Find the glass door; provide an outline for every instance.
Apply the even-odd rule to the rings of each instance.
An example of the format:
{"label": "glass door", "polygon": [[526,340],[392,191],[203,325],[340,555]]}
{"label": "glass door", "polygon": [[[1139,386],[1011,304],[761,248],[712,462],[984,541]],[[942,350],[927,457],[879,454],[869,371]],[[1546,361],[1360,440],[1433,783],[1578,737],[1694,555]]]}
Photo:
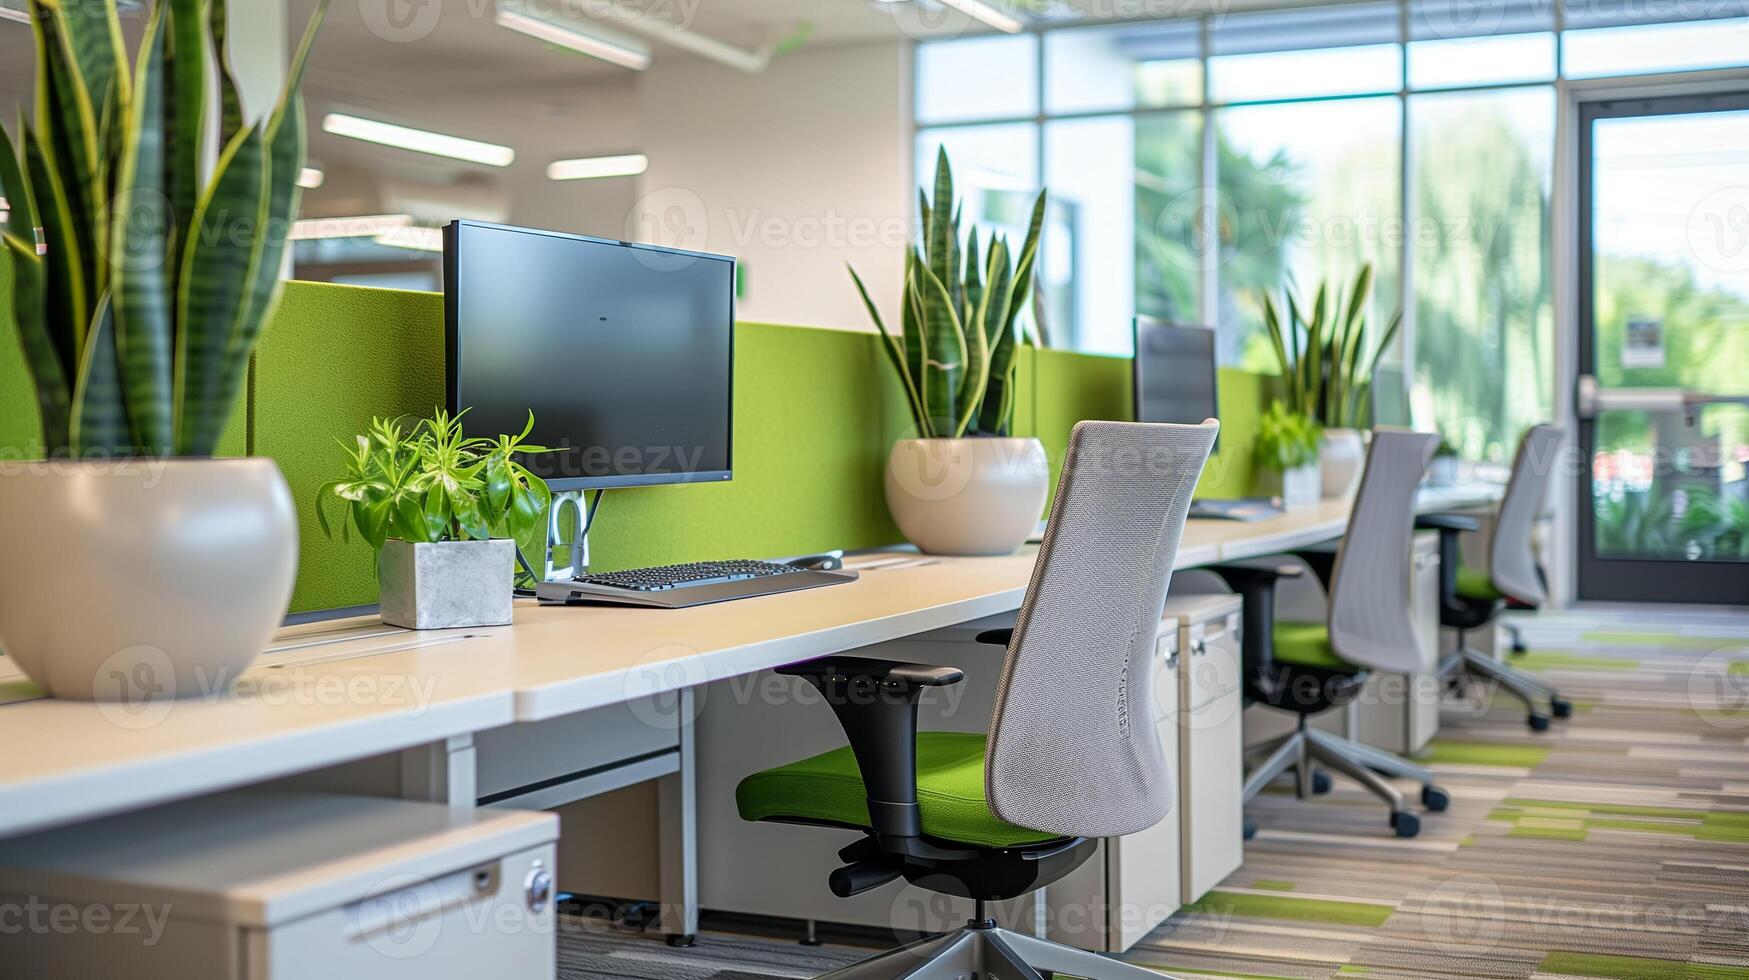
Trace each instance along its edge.
{"label": "glass door", "polygon": [[1579,599],[1749,604],[1749,275],[1749,93],[1580,103],[1578,441],[1586,466],[1579,466],[1578,595]]}

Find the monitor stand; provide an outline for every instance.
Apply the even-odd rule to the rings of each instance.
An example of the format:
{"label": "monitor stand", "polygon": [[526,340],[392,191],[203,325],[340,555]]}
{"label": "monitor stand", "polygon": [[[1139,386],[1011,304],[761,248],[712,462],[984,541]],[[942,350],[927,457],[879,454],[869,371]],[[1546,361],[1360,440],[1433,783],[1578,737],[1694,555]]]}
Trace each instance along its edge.
{"label": "monitor stand", "polygon": [[[590,565],[587,520],[587,508],[583,491],[561,491],[553,493],[549,510],[548,539],[542,580],[547,582],[570,581],[587,573]],[[568,542],[562,522],[563,512],[568,509],[574,514],[574,520]],[[569,561],[562,565],[556,563],[555,558],[560,548],[568,548]]]}

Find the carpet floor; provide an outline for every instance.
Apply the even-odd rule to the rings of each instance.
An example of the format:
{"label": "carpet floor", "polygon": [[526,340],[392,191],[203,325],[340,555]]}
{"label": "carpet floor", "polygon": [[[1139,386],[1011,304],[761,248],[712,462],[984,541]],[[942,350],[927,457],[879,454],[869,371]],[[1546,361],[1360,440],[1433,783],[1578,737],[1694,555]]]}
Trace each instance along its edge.
{"label": "carpet floor", "polygon": [[[1541,735],[1528,730],[1518,705],[1477,690],[1471,702],[1448,704],[1427,759],[1454,800],[1449,812],[1424,815],[1421,836],[1407,841],[1391,837],[1381,804],[1341,776],[1328,795],[1302,803],[1286,791],[1266,793],[1246,809],[1260,827],[1241,868],[1209,895],[1164,923],[1123,958],[1176,975],[1269,978],[1567,978],[1749,980],[1749,617],[1731,614],[1652,614],[1585,611],[1515,618],[1529,651],[1511,661],[1554,684],[1577,706],[1574,716]],[[709,932],[686,951],[582,919],[565,919],[559,937],[559,976],[565,980],[756,980],[810,977],[865,957],[869,950]]]}

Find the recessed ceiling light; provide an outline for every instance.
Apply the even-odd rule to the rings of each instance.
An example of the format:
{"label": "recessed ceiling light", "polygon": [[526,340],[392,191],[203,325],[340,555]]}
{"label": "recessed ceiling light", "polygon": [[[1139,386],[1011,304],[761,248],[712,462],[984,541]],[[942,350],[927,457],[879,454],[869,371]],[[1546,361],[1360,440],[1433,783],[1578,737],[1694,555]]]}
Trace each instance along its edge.
{"label": "recessed ceiling light", "polygon": [[408,214],[394,214],[302,219],[294,222],[289,238],[294,241],[354,238],[374,238],[411,225],[414,219]]}
{"label": "recessed ceiling light", "polygon": [[306,167],[301,170],[297,183],[300,188],[309,189],[316,189],[321,187],[325,180],[325,173],[320,168]]}
{"label": "recessed ceiling light", "polygon": [[515,150],[510,147],[401,126],[339,113],[330,113],[323,120],[323,130],[331,134],[417,152],[496,167],[507,167],[515,160]]}
{"label": "recessed ceiling light", "polygon": [[561,160],[551,163],[547,169],[547,177],[556,181],[639,175],[647,170],[647,157],[642,153],[621,155]]}
{"label": "recessed ceiling light", "polygon": [[561,23],[514,8],[500,6],[494,19],[498,25],[547,42],[630,69],[641,71],[649,68],[651,57],[648,45],[636,39],[588,24],[585,18],[577,17]]}
{"label": "recessed ceiling light", "polygon": [[990,26],[1007,33],[1019,33],[1024,27],[1021,21],[983,0],[940,0],[943,4],[959,11]]}

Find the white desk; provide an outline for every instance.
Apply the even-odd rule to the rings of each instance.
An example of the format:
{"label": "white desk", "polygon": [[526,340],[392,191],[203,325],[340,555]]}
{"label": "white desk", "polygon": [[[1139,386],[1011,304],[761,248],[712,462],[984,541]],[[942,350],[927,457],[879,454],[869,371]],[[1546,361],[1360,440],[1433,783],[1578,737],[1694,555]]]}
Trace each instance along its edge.
{"label": "white desk", "polygon": [[[201,795],[396,751],[412,750],[403,763],[403,785],[418,797],[473,805],[472,734],[518,722],[540,721],[920,633],[1018,608],[1032,571],[1033,556],[1027,552],[1000,558],[926,558],[866,571],[857,583],[679,611],[519,606],[511,627],[411,634],[361,620],[286,629],[234,692],[135,711],[119,706],[43,699],[0,705],[0,837]],[[1349,511],[1346,502],[1323,502],[1259,523],[1192,520],[1183,535],[1178,568],[1272,553],[1333,538],[1342,532]],[[1498,487],[1482,486],[1423,492],[1422,511],[1474,506],[1498,497]],[[0,683],[18,671],[0,658]]]}

